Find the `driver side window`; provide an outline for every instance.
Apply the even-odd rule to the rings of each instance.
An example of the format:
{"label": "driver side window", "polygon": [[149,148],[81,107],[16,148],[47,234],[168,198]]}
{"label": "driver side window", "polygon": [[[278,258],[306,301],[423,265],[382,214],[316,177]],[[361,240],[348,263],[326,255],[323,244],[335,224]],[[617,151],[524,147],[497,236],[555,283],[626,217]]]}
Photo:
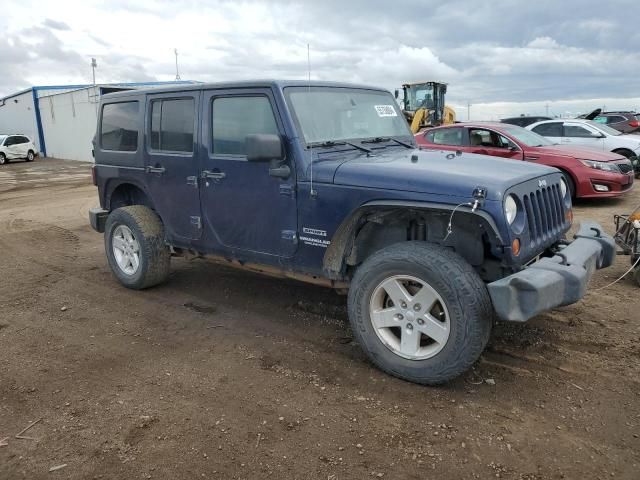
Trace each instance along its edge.
{"label": "driver side window", "polygon": [[231,155],[246,155],[245,142],[246,136],[250,134],[279,134],[275,118],[269,99],[265,96],[239,96],[237,97],[220,97],[214,99],[212,111],[212,149],[214,154]]}
{"label": "driver side window", "polygon": [[591,131],[579,125],[565,124],[564,127],[564,137],[571,137],[588,138],[592,136],[593,134]]}

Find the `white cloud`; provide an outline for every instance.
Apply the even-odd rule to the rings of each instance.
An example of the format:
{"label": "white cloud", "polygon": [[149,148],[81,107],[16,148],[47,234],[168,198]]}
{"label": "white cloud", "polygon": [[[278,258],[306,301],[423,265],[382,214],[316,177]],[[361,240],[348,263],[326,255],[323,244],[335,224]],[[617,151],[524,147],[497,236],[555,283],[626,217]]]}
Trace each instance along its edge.
{"label": "white cloud", "polygon": [[[187,0],[142,0],[131,4],[126,0],[116,0],[106,3],[90,0],[60,3],[26,0],[4,4],[0,24],[0,62],[6,66],[0,79],[0,96],[32,84],[87,83],[91,80],[90,57],[98,59],[98,82],[170,80],[175,76],[173,48],[178,48],[181,78],[208,81],[273,77],[284,78],[307,78],[307,43],[311,43],[311,62],[313,78],[361,82],[382,86],[391,90],[410,80],[441,80],[449,83],[448,102],[460,105],[485,103],[498,106],[496,102],[520,102],[609,97],[635,97],[640,89],[639,32],[625,28],[637,7],[626,0],[611,0],[603,11],[599,0],[582,0],[578,10],[565,2],[542,0],[512,8],[509,0],[495,0],[492,8],[479,8],[472,0],[454,0],[429,6],[422,0],[404,0],[390,6],[386,0],[322,0],[223,1]],[[619,30],[625,33],[623,42],[614,34]],[[594,18],[593,11],[603,12]]]}

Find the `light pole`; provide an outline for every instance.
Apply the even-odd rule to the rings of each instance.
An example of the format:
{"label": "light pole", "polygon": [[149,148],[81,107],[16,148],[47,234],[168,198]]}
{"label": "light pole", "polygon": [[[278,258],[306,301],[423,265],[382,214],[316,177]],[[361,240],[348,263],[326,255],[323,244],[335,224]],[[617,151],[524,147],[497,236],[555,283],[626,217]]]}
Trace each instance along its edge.
{"label": "light pole", "polygon": [[97,67],[97,63],[96,59],[92,57],[91,59],[92,75],[93,79],[93,83],[94,87],[96,83],[95,76],[95,70]]}
{"label": "light pole", "polygon": [[471,101],[468,101],[467,106],[467,121],[470,121],[470,107],[473,105],[469,102]]}

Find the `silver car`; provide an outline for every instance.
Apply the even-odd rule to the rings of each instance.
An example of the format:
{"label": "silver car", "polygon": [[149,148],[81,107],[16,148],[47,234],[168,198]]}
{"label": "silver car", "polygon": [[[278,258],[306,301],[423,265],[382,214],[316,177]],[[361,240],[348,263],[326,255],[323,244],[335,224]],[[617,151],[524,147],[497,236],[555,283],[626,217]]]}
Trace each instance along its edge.
{"label": "silver car", "polygon": [[637,158],[640,154],[640,135],[630,134],[624,134],[610,127],[590,120],[580,119],[554,119],[533,123],[525,128],[541,135],[558,144],[576,145],[591,147],[601,150],[617,153],[637,162]]}

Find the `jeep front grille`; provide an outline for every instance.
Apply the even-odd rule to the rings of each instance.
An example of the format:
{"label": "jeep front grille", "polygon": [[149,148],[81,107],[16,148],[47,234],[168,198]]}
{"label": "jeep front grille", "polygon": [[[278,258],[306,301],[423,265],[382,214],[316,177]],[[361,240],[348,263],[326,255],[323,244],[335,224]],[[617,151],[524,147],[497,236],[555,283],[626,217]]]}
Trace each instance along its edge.
{"label": "jeep front grille", "polygon": [[548,240],[556,238],[558,234],[562,231],[565,224],[565,209],[560,187],[557,183],[547,187],[542,187],[524,196],[523,200],[527,218],[530,236],[531,245],[534,246],[545,243]]}

